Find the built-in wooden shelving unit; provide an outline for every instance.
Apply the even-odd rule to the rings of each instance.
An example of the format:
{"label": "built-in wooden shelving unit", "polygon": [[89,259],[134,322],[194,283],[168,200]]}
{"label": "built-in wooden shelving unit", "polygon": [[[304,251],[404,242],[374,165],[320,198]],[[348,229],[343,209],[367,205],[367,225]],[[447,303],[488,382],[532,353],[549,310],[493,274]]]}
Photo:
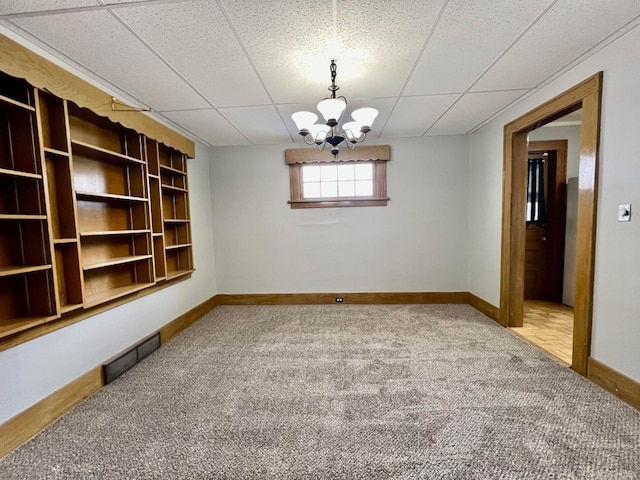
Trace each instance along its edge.
{"label": "built-in wooden shelving unit", "polygon": [[193,271],[186,163],[185,154],[45,91],[34,88],[25,81],[0,73],[0,339],[128,295]]}

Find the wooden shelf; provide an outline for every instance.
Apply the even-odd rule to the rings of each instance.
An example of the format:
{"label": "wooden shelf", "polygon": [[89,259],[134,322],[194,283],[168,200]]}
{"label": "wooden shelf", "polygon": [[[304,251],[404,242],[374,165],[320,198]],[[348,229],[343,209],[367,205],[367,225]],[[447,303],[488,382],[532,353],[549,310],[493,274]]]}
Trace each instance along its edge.
{"label": "wooden shelf", "polygon": [[161,232],[158,233],[154,233],[152,234],[154,238],[155,237],[161,237],[165,234]]}
{"label": "wooden shelf", "polygon": [[8,106],[14,108],[35,112],[35,108],[31,106],[2,95],[0,95],[0,105]]}
{"label": "wooden shelf", "polygon": [[52,316],[45,316],[17,317],[0,321],[0,338],[6,337],[34,327],[58,318],[57,315]]}
{"label": "wooden shelf", "polygon": [[177,219],[165,218],[164,221],[164,223],[175,224],[183,224],[190,223],[190,220],[186,219]]}
{"label": "wooden shelf", "polygon": [[174,186],[166,184],[162,184],[161,186],[163,190],[173,191],[175,192],[179,192],[183,193],[188,192],[188,190],[184,188]]}
{"label": "wooden shelf", "polygon": [[144,260],[151,259],[153,255],[138,255],[136,256],[131,256],[114,258],[99,262],[83,265],[83,270],[91,270],[101,268],[129,263],[132,263]]}
{"label": "wooden shelf", "polygon": [[45,270],[51,269],[53,265],[49,264],[44,265],[40,265],[20,266],[6,266],[0,267],[0,277],[15,275]]}
{"label": "wooden shelf", "polygon": [[160,166],[160,170],[167,173],[179,175],[184,175],[188,174],[185,171],[161,164]]}
{"label": "wooden shelf", "polygon": [[148,175],[150,178],[159,179],[160,177],[158,175],[152,174],[149,173]]}
{"label": "wooden shelf", "polygon": [[0,220],[11,220],[18,221],[22,220],[33,221],[39,221],[48,219],[46,215],[35,215],[13,214],[0,214]]}
{"label": "wooden shelf", "polygon": [[54,239],[53,241],[54,245],[58,245],[69,244],[77,243],[77,239],[75,238],[62,238],[60,239]]}
{"label": "wooden shelf", "polygon": [[138,284],[134,284],[101,291],[93,295],[88,296],[85,301],[84,306],[85,308],[89,308],[99,304],[107,302],[145,289],[155,284],[153,283],[142,283]]}
{"label": "wooden shelf", "polygon": [[19,171],[10,169],[0,168],[0,175],[24,178],[42,179],[42,175],[33,173]]}
{"label": "wooden shelf", "polygon": [[64,314],[68,313],[72,311],[81,309],[83,306],[83,304],[71,304],[67,305],[62,305],[60,309],[60,314]]}
{"label": "wooden shelf", "polygon": [[74,152],[80,153],[103,161],[120,164],[127,162],[137,164],[144,164],[144,161],[119,153],[115,152],[77,140],[71,139],[72,147]]}
{"label": "wooden shelf", "polygon": [[193,272],[193,270],[175,270],[177,271],[172,271],[168,272],[166,276],[166,280],[170,280],[181,276],[187,275]]}
{"label": "wooden shelf", "polygon": [[172,250],[190,247],[193,246],[189,243],[187,244],[168,245],[165,248],[165,250]]}
{"label": "wooden shelf", "polygon": [[129,196],[114,194],[92,192],[82,191],[76,191],[77,198],[84,200],[109,201],[124,202],[148,202],[147,198],[133,196]]}
{"label": "wooden shelf", "polygon": [[48,147],[44,147],[43,150],[46,154],[47,153],[59,156],[68,157],[69,157],[69,153],[64,151]]}
{"label": "wooden shelf", "polygon": [[142,229],[140,230],[130,230],[108,231],[79,232],[81,237],[87,237],[108,236],[112,235],[117,236],[140,234],[150,233],[152,231],[149,229]]}

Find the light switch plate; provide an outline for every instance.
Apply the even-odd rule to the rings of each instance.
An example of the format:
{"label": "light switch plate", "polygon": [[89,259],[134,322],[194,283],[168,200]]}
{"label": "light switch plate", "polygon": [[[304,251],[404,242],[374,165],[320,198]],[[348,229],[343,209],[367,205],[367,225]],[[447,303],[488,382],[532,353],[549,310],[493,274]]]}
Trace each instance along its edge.
{"label": "light switch plate", "polygon": [[630,221],[631,209],[631,204],[620,204],[618,208],[618,221],[621,222],[628,222]]}

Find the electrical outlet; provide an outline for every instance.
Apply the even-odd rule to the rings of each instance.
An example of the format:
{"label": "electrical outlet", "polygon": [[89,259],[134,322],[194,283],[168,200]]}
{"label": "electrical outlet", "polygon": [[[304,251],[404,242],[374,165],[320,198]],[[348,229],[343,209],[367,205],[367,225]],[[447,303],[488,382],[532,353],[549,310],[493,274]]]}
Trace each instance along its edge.
{"label": "electrical outlet", "polygon": [[344,301],[343,297],[336,297],[335,300],[336,303],[343,303]]}

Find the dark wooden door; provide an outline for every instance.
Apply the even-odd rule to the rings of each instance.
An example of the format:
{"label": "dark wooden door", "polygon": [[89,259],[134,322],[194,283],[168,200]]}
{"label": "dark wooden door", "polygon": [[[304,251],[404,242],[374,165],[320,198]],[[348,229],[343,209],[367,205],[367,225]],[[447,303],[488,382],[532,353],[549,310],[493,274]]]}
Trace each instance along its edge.
{"label": "dark wooden door", "polygon": [[558,302],[562,301],[562,290],[564,259],[564,243],[566,215],[566,140],[559,141],[529,142],[529,158],[538,158],[544,154],[545,162],[545,196],[547,209],[548,221],[545,225],[527,225],[526,232],[524,299],[541,299]]}

